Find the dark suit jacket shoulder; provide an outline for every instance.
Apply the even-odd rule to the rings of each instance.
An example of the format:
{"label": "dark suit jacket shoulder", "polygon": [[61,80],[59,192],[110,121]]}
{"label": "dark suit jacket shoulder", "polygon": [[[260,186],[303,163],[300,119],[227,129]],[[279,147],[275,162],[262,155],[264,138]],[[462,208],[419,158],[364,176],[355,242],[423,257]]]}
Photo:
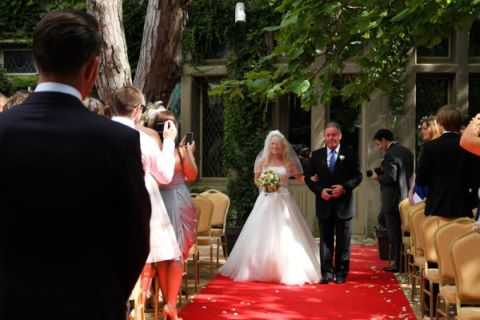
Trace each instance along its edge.
{"label": "dark suit jacket shoulder", "polygon": [[[34,93],[22,104],[0,115],[0,211],[2,215],[0,226],[0,283],[0,319],[19,319],[19,309],[23,318],[33,318],[52,301],[57,301],[52,319],[124,319],[125,304],[148,255],[150,204],[144,181],[138,132],[89,112],[76,97],[60,93]],[[31,301],[28,311],[21,307],[24,301]],[[84,304],[87,296],[90,308]]]}
{"label": "dark suit jacket shoulder", "polygon": [[446,133],[438,138],[424,144],[422,154],[418,166],[416,174],[416,184],[423,186],[428,188],[428,193],[425,212],[428,215],[438,215],[446,217],[451,217],[472,216],[471,210],[475,204],[474,200],[478,184],[478,177],[475,157],[464,150],[459,145],[460,135],[456,133]]}

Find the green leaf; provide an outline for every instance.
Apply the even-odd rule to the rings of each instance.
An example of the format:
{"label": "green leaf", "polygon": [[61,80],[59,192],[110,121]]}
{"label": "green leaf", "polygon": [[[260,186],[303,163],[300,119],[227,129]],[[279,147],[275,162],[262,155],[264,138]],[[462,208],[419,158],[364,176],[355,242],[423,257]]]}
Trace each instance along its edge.
{"label": "green leaf", "polygon": [[290,90],[296,94],[297,96],[301,96],[303,94],[309,89],[311,85],[309,80],[295,80],[290,86]]}

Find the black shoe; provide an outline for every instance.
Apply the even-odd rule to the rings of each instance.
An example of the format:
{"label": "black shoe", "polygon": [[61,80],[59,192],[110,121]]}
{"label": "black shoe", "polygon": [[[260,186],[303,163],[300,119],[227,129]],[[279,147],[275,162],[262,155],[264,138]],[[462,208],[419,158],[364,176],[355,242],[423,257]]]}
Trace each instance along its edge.
{"label": "black shoe", "polygon": [[346,281],[346,275],[344,274],[337,274],[335,278],[335,283],[340,284],[345,283]]}
{"label": "black shoe", "polygon": [[389,266],[391,267],[385,267],[383,270],[387,272],[398,273],[399,271],[399,269],[398,268],[394,266]]}
{"label": "black shoe", "polygon": [[322,275],[322,278],[320,282],[322,284],[328,284],[328,283],[333,281],[333,274],[331,273],[324,273],[326,274]]}

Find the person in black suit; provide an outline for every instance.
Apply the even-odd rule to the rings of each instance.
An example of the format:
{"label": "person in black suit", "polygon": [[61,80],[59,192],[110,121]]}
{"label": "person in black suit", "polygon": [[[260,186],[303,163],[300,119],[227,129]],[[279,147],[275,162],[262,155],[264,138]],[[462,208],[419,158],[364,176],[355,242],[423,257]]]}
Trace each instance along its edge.
{"label": "person in black suit", "polygon": [[479,181],[475,157],[460,147],[460,130],[463,120],[461,113],[452,106],[446,105],[439,109],[436,119],[442,133],[440,137],[424,144],[422,154],[419,160],[416,176],[416,184],[428,189],[425,212],[426,215],[435,215],[448,218],[473,217],[472,208],[476,206],[477,193]]}
{"label": "person in black suit", "polygon": [[33,54],[40,76],[36,89],[24,103],[0,115],[0,210],[2,217],[0,224],[0,320],[45,318],[54,319],[126,320],[126,305],[131,291],[142,269],[149,251],[149,234],[150,202],[145,186],[140,151],[139,134],[134,130],[88,111],[80,100],[89,95],[97,75],[101,42],[96,20],[84,12],[50,12],[37,24],[33,37]]}
{"label": "person in black suit", "polygon": [[391,247],[391,255],[392,263],[390,267],[385,268],[386,271],[393,272],[398,272],[400,267],[401,249],[402,238],[400,213],[398,206],[401,200],[407,197],[410,186],[414,168],[414,158],[411,151],[394,140],[394,135],[389,129],[380,129],[375,134],[373,138],[376,147],[382,152],[384,152],[384,158],[380,167],[372,177],[380,183],[381,201],[381,208],[379,221],[384,221]]}
{"label": "person in black suit", "polygon": [[[342,283],[346,280],[349,269],[351,233],[351,223],[354,213],[352,197],[353,189],[359,185],[362,179],[362,175],[359,169],[358,157],[351,149],[340,145],[342,135],[340,125],[334,122],[329,122],[324,131],[326,147],[317,150],[312,153],[308,169],[305,173],[305,183],[316,196],[316,214],[319,221],[320,231],[320,251],[322,274],[322,284],[333,281],[335,272],[335,282]],[[335,251],[335,263],[332,257]],[[333,240],[336,236],[336,246]]]}

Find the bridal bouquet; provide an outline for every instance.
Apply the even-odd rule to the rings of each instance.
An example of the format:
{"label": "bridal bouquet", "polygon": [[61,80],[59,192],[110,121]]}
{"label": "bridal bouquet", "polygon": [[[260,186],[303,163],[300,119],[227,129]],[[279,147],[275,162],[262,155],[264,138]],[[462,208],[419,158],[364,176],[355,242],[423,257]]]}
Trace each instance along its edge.
{"label": "bridal bouquet", "polygon": [[259,177],[256,181],[257,186],[264,189],[265,192],[270,193],[278,191],[278,190],[280,186],[280,179],[277,173],[271,170],[265,170]]}

